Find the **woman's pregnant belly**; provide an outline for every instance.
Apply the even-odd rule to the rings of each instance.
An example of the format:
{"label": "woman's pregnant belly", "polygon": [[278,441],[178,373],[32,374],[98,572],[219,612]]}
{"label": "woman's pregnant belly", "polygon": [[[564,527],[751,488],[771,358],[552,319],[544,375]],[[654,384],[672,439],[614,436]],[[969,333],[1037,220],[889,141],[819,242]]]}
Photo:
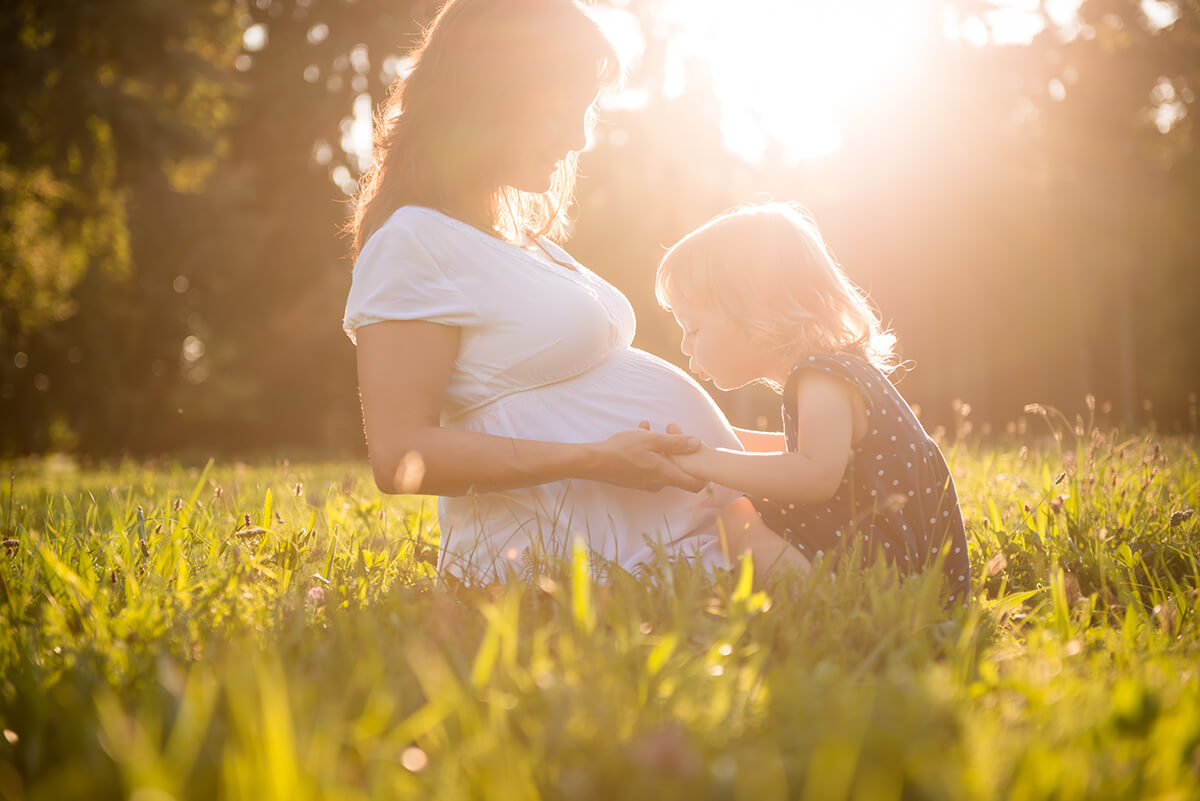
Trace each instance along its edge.
{"label": "woman's pregnant belly", "polygon": [[[514,569],[521,571],[530,554],[566,555],[573,539],[581,536],[595,553],[628,569],[650,559],[658,542],[674,550],[697,552],[707,562],[718,561],[715,514],[735,493],[715,486],[697,494],[674,488],[649,493],[576,478],[524,489],[442,499],[438,507],[442,532],[441,567],[463,576],[487,577]],[[457,428],[522,439],[572,443],[600,441],[648,420],[655,432],[674,422],[712,446],[741,449],[735,433],[711,397],[683,371],[651,354],[632,348],[620,351],[596,367],[572,379],[508,396],[453,423]]]}

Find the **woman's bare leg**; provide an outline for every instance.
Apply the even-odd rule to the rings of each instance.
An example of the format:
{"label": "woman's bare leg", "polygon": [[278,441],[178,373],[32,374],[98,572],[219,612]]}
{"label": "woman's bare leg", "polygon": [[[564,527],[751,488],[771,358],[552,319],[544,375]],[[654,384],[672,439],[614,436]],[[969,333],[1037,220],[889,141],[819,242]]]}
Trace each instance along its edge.
{"label": "woman's bare leg", "polygon": [[779,565],[789,565],[806,574],[812,569],[809,560],[798,550],[764,524],[750,500],[743,496],[727,504],[721,513],[721,522],[729,544],[731,557],[748,550],[753,554],[755,565],[760,566],[764,574],[769,573]]}

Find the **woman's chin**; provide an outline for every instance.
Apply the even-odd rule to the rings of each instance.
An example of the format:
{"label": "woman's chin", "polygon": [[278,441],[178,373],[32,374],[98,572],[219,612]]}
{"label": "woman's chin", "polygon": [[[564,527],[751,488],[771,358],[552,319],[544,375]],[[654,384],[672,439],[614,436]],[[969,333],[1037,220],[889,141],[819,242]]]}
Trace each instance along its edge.
{"label": "woman's chin", "polygon": [[519,191],[534,194],[544,194],[552,189],[554,172],[541,175],[532,174],[527,178],[518,181],[514,181],[511,186]]}

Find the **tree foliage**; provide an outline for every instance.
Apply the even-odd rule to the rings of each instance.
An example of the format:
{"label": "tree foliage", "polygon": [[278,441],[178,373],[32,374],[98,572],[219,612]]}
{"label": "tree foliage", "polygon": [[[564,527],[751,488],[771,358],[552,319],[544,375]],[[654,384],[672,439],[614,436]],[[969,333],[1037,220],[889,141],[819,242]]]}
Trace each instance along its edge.
{"label": "tree foliage", "polygon": [[232,2],[190,3],[183,0],[128,0],[118,3],[79,5],[22,0],[0,20],[0,133],[0,187],[4,206],[2,258],[9,268],[0,298],[6,335],[18,337],[75,313],[72,291],[91,268],[101,269],[111,278],[128,277],[133,265],[129,229],[129,184],[141,171],[158,169],[167,173],[178,189],[194,188],[213,161],[215,141],[229,115],[229,69],[236,44]]}
{"label": "tree foliage", "polygon": [[[125,350],[131,338],[149,344],[171,334],[171,315],[143,313],[139,287],[154,270],[138,246],[137,225],[148,187],[160,181],[176,192],[197,192],[219,153],[222,132],[232,113],[233,61],[239,45],[232,1],[128,0],[107,3],[67,4],[42,0],[19,0],[0,19],[0,260],[4,271],[0,283],[0,399],[7,423],[0,428],[0,445],[21,450],[45,448],[52,425],[67,445],[71,424],[97,428],[111,424],[114,414],[136,416],[147,387],[123,381],[124,361],[136,351]],[[171,219],[158,218],[156,225],[171,225]]]}

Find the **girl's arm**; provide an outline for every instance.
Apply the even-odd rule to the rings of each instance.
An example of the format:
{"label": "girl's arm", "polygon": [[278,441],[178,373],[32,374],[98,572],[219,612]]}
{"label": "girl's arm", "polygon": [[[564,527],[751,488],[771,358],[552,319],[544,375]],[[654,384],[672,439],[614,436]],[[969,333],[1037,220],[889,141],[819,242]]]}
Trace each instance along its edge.
{"label": "girl's arm", "polygon": [[649,491],[672,485],[697,492],[705,482],[684,472],[664,454],[685,455],[700,445],[694,437],[639,431],[622,432],[602,442],[575,444],[522,440],[440,427],[440,410],[461,337],[457,328],[423,321],[389,321],[361,327],[357,332],[357,361],[365,430],[376,485],[385,493],[421,493],[447,496],[523,487],[569,478],[583,478]]}
{"label": "girl's arm", "polygon": [[799,452],[749,453],[730,451],[704,446],[695,453],[672,457],[678,465],[691,474],[754,496],[766,497],[776,502],[809,503],[823,502],[832,497],[840,486],[849,459],[853,433],[853,389],[834,377],[815,372],[799,381],[796,387],[796,420],[798,428]]}
{"label": "girl's arm", "polygon": [[773,432],[735,428],[734,432],[745,450],[752,452],[777,452],[786,450],[786,440],[783,432]]}

